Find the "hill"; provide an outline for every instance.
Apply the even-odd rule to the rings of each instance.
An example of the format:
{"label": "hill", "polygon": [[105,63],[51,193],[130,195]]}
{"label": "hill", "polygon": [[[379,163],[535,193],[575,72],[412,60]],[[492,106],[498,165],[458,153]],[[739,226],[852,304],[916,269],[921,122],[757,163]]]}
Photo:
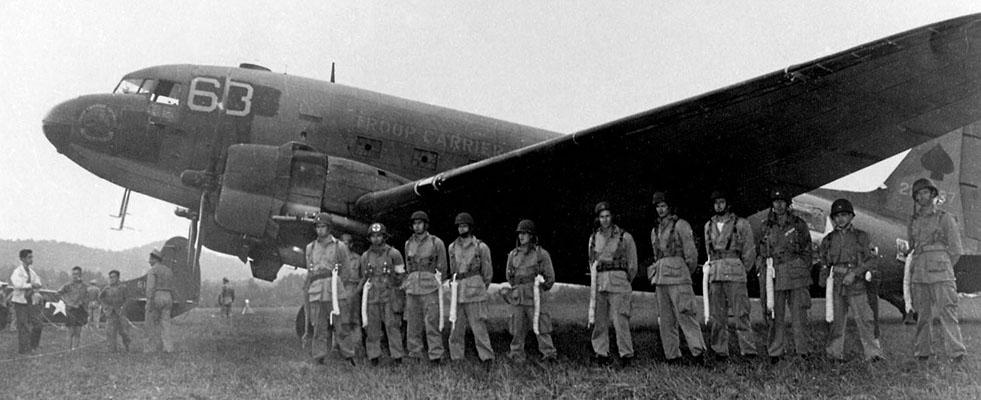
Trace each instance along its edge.
{"label": "hill", "polygon": [[[124,279],[142,275],[148,268],[147,258],[152,249],[162,247],[163,241],[147,244],[143,246],[117,251],[92,248],[76,244],[46,240],[12,240],[0,239],[0,280],[7,281],[13,268],[19,265],[18,253],[20,249],[28,248],[34,250],[35,268],[42,277],[52,283],[58,283],[63,279],[55,279],[63,272],[67,275],[72,266],[81,266],[86,272],[85,279],[98,279],[104,283],[109,271],[115,269],[120,271]],[[211,281],[220,282],[223,276],[233,280],[247,280],[252,277],[248,267],[235,258],[205,250],[201,256],[202,274],[202,281]],[[91,273],[97,274],[99,278],[93,277]]]}

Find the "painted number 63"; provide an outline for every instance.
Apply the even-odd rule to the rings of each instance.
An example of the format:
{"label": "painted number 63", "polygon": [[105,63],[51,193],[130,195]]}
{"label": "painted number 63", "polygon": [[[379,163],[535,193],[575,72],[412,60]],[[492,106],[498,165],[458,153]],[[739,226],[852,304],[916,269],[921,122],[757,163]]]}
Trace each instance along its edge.
{"label": "painted number 63", "polygon": [[[223,109],[227,115],[236,116],[246,116],[250,113],[254,90],[252,86],[246,83],[233,81],[227,77],[223,85],[218,79],[205,77],[195,77],[190,84],[188,99],[188,105],[190,109],[203,112],[211,112],[217,109]],[[222,93],[220,99],[218,93]]]}

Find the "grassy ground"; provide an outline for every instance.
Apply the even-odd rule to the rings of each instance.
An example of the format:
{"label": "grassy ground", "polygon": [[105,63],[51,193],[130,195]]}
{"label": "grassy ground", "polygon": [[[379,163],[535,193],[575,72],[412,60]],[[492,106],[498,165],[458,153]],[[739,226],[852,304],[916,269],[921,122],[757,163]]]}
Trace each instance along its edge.
{"label": "grassy ground", "polygon": [[[462,363],[389,365],[386,359],[380,367],[343,365],[336,357],[325,366],[311,365],[292,330],[296,308],[260,309],[253,315],[237,315],[230,321],[220,319],[215,309],[197,309],[174,321],[179,351],[174,354],[109,354],[99,335],[87,329],[83,334],[84,349],[66,352],[67,332],[51,326],[46,326],[39,355],[21,359],[16,354],[16,332],[10,329],[0,332],[0,398],[190,398],[194,399],[363,398],[692,398],[723,399],[736,398],[767,399],[804,398],[981,398],[981,299],[961,299],[962,330],[971,355],[965,363],[955,365],[943,360],[918,365],[909,354],[914,327],[902,325],[898,312],[883,302],[882,341],[887,361],[873,365],[860,361],[859,344],[853,338],[845,344],[853,361],[838,365],[822,359],[785,360],[774,366],[762,361],[744,362],[737,359],[708,368],[664,364],[657,333],[652,294],[635,294],[632,324],[637,361],[629,368],[592,366],[588,331],[583,326],[586,292],[577,288],[564,288],[554,295],[562,307],[554,313],[558,326],[553,336],[561,356],[558,365],[513,365],[504,357],[508,343],[506,306],[496,302],[492,305],[491,336],[498,357],[488,373],[481,368],[468,338],[468,359]],[[828,326],[823,322],[823,302],[816,299],[811,310],[810,343],[815,349],[823,348]],[[764,326],[755,320],[758,347],[763,349]],[[141,329],[131,330],[139,344],[143,340]],[[758,305],[754,302],[754,320],[760,317]]]}

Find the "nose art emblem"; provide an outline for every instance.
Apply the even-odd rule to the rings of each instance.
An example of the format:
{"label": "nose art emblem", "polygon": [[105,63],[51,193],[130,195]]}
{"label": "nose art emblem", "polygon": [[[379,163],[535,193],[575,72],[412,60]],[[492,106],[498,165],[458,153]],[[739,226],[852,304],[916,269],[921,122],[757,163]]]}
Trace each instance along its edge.
{"label": "nose art emblem", "polygon": [[94,104],[83,110],[79,117],[80,134],[87,140],[98,142],[109,142],[113,137],[116,126],[116,116],[114,111],[106,105],[100,104]]}

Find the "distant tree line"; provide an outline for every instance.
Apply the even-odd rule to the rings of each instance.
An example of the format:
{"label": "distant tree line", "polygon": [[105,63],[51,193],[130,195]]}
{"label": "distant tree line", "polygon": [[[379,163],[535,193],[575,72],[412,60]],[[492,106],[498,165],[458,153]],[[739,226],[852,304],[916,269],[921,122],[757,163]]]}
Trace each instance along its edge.
{"label": "distant tree line", "polygon": [[[229,282],[231,286],[235,291],[235,300],[234,307],[239,308],[243,307],[247,298],[250,302],[250,306],[259,307],[302,306],[302,289],[306,276],[302,274],[294,274],[281,277],[273,283],[264,282],[253,279]],[[199,307],[218,307],[217,299],[221,292],[222,282],[210,281],[204,281],[201,285]]]}

